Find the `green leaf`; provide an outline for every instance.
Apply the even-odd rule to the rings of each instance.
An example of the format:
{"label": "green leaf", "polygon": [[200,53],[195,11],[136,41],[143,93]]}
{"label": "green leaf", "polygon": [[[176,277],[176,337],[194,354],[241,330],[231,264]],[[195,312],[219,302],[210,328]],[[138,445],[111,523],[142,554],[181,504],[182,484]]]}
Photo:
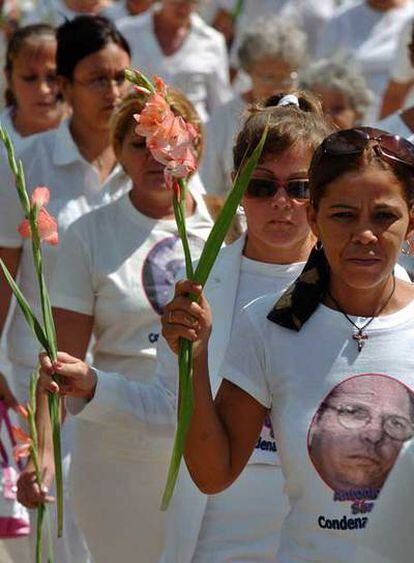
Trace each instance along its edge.
{"label": "green leaf", "polygon": [[55,469],[56,494],[57,516],[57,533],[58,537],[61,537],[63,532],[63,479],[62,462],[61,443],[60,420],[60,398],[55,394],[51,394],[48,399],[49,409],[52,431],[54,455]]}
{"label": "green leaf", "polygon": [[29,304],[4,263],[0,258],[0,265],[8,283],[14,295],[29,326],[40,343],[45,350],[48,350],[48,342],[42,327],[33,313]]}
{"label": "green leaf", "polygon": [[[236,177],[234,185],[218,218],[206,242],[193,277],[186,275],[204,286],[218,254],[252,174],[258,163],[267,137],[267,126],[258,144],[250,156],[243,164],[240,172]],[[176,433],[173,448],[167,479],[161,503],[161,510],[167,510],[173,494],[184,450],[187,433],[191,420],[194,405],[193,392],[193,367],[192,352],[193,346],[191,342],[181,339],[179,355],[179,392],[180,400]],[[180,215],[178,209],[176,215],[179,232],[182,240],[186,240],[186,233],[182,229],[182,222],[185,227],[185,217]]]}

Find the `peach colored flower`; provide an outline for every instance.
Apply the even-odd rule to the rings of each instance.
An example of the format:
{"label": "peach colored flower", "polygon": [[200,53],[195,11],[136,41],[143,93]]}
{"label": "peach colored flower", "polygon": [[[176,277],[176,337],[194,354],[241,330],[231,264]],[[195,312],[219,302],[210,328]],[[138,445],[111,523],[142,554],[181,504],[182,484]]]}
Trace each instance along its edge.
{"label": "peach colored flower", "polygon": [[[57,221],[46,211],[45,206],[50,202],[50,192],[48,188],[43,186],[40,186],[35,188],[30,198],[32,209],[36,206],[38,207],[37,222],[40,240],[48,243],[52,245],[58,245],[58,238]],[[31,238],[31,229],[29,220],[25,219],[19,226],[17,229],[20,235],[24,238]]]}
{"label": "peach colored flower", "polygon": [[18,442],[25,443],[30,439],[29,435],[21,428],[17,426],[13,425],[11,426],[14,439]]}
{"label": "peach colored flower", "polygon": [[17,462],[21,459],[29,457],[31,452],[31,442],[27,442],[29,443],[20,444],[14,447],[13,450],[13,456],[16,462]]}
{"label": "peach colored flower", "polygon": [[32,206],[36,204],[40,207],[42,207],[47,206],[50,200],[50,192],[48,188],[43,186],[39,186],[34,189],[31,195],[31,200]]}
{"label": "peach colored flower", "polygon": [[[38,218],[37,222],[40,240],[48,243],[53,246],[58,244],[58,236],[57,223],[53,216],[48,213],[46,209],[41,208],[38,214]],[[31,238],[31,229],[29,221],[26,218],[20,225],[17,229],[20,235],[24,238]]]}
{"label": "peach colored flower", "polygon": [[32,441],[29,435],[21,428],[17,426],[11,425],[12,433],[14,438],[19,444],[13,447],[13,455],[16,462],[21,459],[29,456],[32,445]]}
{"label": "peach colored flower", "polygon": [[152,135],[157,132],[157,131],[165,119],[170,118],[173,114],[168,103],[167,102],[164,97],[157,93],[153,93],[149,98],[144,108],[140,114],[135,114],[134,117],[138,124],[135,130],[137,134],[147,137]]}
{"label": "peach colored flower", "polygon": [[156,92],[165,98],[167,97],[167,88],[165,83],[162,79],[161,77],[154,75],[153,78],[153,82]]}

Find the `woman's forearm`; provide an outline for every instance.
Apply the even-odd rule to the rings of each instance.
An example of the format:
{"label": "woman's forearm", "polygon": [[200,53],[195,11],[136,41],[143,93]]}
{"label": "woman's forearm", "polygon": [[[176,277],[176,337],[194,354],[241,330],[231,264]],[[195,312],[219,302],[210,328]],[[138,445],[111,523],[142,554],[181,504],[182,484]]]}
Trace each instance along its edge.
{"label": "woman's forearm", "polygon": [[230,444],[226,429],[218,413],[212,397],[209,378],[208,361],[208,353],[206,350],[194,359],[194,411],[187,436],[185,452],[185,460],[193,479],[202,492],[209,494],[213,494],[221,491],[229,485],[234,479],[231,463]]}

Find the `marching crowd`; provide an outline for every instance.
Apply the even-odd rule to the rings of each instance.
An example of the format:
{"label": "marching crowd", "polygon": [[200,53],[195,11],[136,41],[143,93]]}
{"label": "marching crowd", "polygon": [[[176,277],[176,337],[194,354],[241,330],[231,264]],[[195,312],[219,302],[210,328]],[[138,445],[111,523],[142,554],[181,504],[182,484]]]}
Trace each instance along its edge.
{"label": "marching crowd", "polygon": [[[48,210],[58,220],[59,244],[42,246],[60,353],[56,363],[41,352],[4,276],[0,276],[0,397],[11,410],[28,402],[30,375],[40,361],[37,422],[41,443],[43,487],[37,487],[33,460],[29,458],[17,481],[17,501],[29,509],[35,531],[35,508],[44,501],[54,505],[54,463],[48,409],[49,393],[63,394],[64,534],[53,540],[55,563],[208,563],[243,562],[408,563],[412,561],[414,414],[414,303],[412,247],[414,232],[414,75],[414,0],[0,0],[0,57],[3,67],[1,125],[6,129],[23,164],[28,191],[46,185],[52,193]],[[198,257],[240,167],[267,130],[266,142],[228,236],[204,289],[184,277],[184,257],[174,216],[172,191],[166,188],[163,165],[156,161],[135,128],[146,101],[124,77],[128,67],[165,80],[172,110],[196,130],[198,170],[190,177],[184,213],[193,257]],[[0,256],[36,313],[41,310],[30,242],[16,228],[24,219],[4,147],[0,148]],[[167,513],[159,509],[173,442],[179,401],[176,355],[182,338],[194,342],[194,409],[175,491]],[[34,531],[29,536],[0,538],[0,563],[34,562]]]}

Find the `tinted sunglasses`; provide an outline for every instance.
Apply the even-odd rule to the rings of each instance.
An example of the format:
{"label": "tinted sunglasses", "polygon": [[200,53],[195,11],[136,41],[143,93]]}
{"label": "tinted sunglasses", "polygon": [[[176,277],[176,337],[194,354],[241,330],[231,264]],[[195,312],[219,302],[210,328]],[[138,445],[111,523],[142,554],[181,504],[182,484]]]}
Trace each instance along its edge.
{"label": "tinted sunglasses", "polygon": [[276,194],[279,188],[284,188],[286,191],[289,198],[297,200],[305,200],[309,199],[309,179],[293,179],[281,184],[275,180],[270,178],[251,178],[251,179],[246,189],[246,196],[254,198],[271,198]]}
{"label": "tinted sunglasses", "polygon": [[391,163],[399,163],[414,168],[414,145],[402,137],[390,134],[384,131],[378,129],[367,127],[361,127],[335,132],[325,139],[318,150],[320,159],[323,154],[327,154],[336,156],[345,155],[357,155],[362,154],[370,140],[376,142],[373,149],[379,157]]}

